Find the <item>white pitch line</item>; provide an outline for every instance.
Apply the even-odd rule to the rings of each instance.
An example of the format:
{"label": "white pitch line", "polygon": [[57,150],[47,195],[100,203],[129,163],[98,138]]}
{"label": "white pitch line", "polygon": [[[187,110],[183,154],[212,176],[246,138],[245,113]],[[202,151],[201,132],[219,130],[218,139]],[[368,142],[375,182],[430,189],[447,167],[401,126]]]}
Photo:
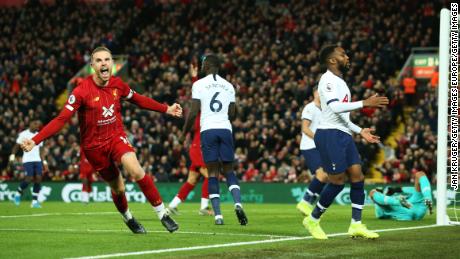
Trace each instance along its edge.
{"label": "white pitch line", "polygon": [[[180,231],[174,233],[189,234],[209,235],[220,235],[239,236],[243,236],[262,237],[267,237],[286,238],[291,238],[296,236],[277,235],[267,234],[253,234],[247,233],[249,234],[241,233],[228,233],[208,232],[204,232],[184,231]],[[148,231],[151,232],[163,232],[168,233],[167,231]]]}
{"label": "white pitch line", "polygon": [[[44,213],[30,214],[10,215],[0,215],[0,218],[15,218],[32,217],[36,217],[53,216],[57,216],[76,215],[84,215],[82,216],[89,215],[101,215],[116,214],[120,214],[117,212],[83,212],[79,213],[75,212],[77,213]],[[192,210],[181,210],[181,212],[192,212]],[[138,211],[137,209],[136,213],[142,212],[144,211]]]}
{"label": "white pitch line", "polygon": [[14,218],[33,217],[37,217],[52,216],[56,216],[75,215],[84,215],[82,216],[89,215],[102,215],[115,214],[119,214],[116,212],[86,212],[82,213],[45,213],[33,214],[13,215],[4,215],[0,216],[0,218]]}
{"label": "white pitch line", "polygon": [[[288,241],[313,239],[313,236],[306,236],[302,237],[291,237],[276,239],[271,239],[255,241],[241,242],[218,244],[212,245],[198,246],[175,248],[152,250],[133,252],[119,253],[99,255],[79,257],[65,258],[66,259],[94,259],[116,257],[120,257],[140,255],[151,254],[156,254],[172,252],[187,251],[215,248],[230,247],[252,245],[257,244],[272,243]],[[438,225],[428,225],[424,226],[408,227],[387,229],[373,230],[376,232],[386,232],[404,230],[408,230],[438,227]],[[335,233],[327,236],[329,237],[344,236],[349,234],[347,233]]]}
{"label": "white pitch line", "polygon": [[[28,232],[26,231],[47,232],[93,232],[98,233],[96,232],[103,233],[128,233],[128,230],[118,230],[112,229],[114,230],[105,229],[107,230],[101,229],[71,229],[67,228],[59,229],[53,229],[23,228],[0,228],[0,231],[21,231]],[[234,236],[258,237],[280,238],[290,238],[296,236],[277,235],[265,234],[237,233],[207,232],[185,231],[178,231],[173,234],[184,234],[207,235],[211,235]],[[165,230],[149,230],[146,232],[153,233],[162,233],[169,234],[169,232]]]}

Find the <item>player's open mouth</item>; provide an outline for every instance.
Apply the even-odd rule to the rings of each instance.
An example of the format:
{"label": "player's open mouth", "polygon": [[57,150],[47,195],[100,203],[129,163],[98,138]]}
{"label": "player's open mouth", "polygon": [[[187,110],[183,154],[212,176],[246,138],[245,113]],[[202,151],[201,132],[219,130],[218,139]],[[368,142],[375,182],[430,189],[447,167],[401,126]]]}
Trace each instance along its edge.
{"label": "player's open mouth", "polygon": [[109,72],[108,68],[101,68],[101,70],[100,71],[102,76],[109,76]]}

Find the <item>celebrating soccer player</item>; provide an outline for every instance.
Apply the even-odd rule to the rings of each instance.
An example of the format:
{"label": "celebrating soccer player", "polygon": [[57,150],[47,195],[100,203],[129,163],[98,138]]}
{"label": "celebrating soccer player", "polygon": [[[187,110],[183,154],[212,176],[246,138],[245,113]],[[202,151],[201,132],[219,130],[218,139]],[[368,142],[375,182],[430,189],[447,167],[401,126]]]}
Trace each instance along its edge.
{"label": "celebrating soccer player", "polygon": [[365,107],[385,107],[389,102],[388,98],[375,95],[363,101],[351,102],[351,93],[343,78],[350,66],[349,58],[342,47],[335,45],[327,45],[320,51],[320,61],[323,66],[327,67],[327,71],[321,77],[319,83],[319,91],[322,114],[322,118],[314,137],[316,146],[320,153],[323,169],[328,175],[329,184],[323,190],[320,198],[310,216],[304,219],[303,223],[315,239],[327,239],[327,236],[319,225],[320,217],[332,203],[337,195],[343,190],[347,173],[351,183],[350,197],[352,204],[352,220],[347,234],[353,237],[378,238],[378,234],[367,229],[365,225],[361,223],[362,210],[364,205],[364,177],[361,167],[361,160],[352,137],[352,132],[359,134],[367,141],[371,143],[376,143],[380,141],[378,136],[373,135],[370,128],[361,128],[350,121],[350,112]]}
{"label": "celebrating soccer player", "polygon": [[218,176],[220,172],[224,172],[227,182],[228,188],[232,195],[235,205],[235,211],[238,219],[241,225],[246,225],[248,220],[243,210],[241,202],[240,187],[236,176],[233,170],[234,157],[234,149],[231,120],[236,117],[235,91],[234,86],[218,75],[220,64],[218,57],[213,54],[207,54],[202,61],[202,69],[206,76],[193,84],[192,91],[191,110],[185,122],[183,130],[184,135],[191,129],[194,119],[201,110],[200,133],[201,131],[201,148],[204,160],[209,173],[209,195],[215,216],[215,225],[224,225],[223,217],[220,208],[220,196]]}
{"label": "celebrating soccer player", "polygon": [[178,229],[176,222],[168,215],[159,193],[151,177],[145,173],[136,156],[133,148],[129,142],[124,131],[121,113],[121,100],[127,100],[142,108],[169,114],[178,117],[182,117],[182,109],[180,105],[176,104],[169,106],[137,93],[118,77],[112,76],[113,59],[110,50],[104,47],[98,47],[91,53],[91,67],[95,70],[94,74],[84,79],[73,91],[60,114],[49,123],[36,135],[31,139],[25,139],[21,145],[25,151],[29,151],[44,140],[59,131],[74,113],[78,111],[82,150],[92,166],[111,187],[113,201],[127,226],[135,233],[146,233],[145,229],[132,215],[128,208],[123,179],[117,167],[117,163],[121,163],[126,171],[138,184],[140,188],[156,212],[161,222],[170,233]]}

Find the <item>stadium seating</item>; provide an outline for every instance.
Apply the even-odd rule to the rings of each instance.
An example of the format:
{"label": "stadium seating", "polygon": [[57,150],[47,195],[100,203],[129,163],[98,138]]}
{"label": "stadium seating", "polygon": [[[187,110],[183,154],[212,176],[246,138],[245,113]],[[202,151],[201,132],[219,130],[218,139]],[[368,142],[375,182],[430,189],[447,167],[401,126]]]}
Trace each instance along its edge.
{"label": "stadium seating", "polygon": [[[20,166],[8,164],[8,156],[18,133],[26,127],[30,118],[37,117],[46,123],[59,112],[53,105],[56,97],[67,87],[67,81],[89,60],[89,51],[97,45],[107,45],[115,54],[129,54],[130,76],[128,82],[135,90],[163,102],[171,103],[178,100],[183,104],[191,97],[191,81],[187,73],[189,64],[193,56],[199,57],[206,52],[216,52],[223,60],[222,74],[238,88],[239,113],[234,125],[239,177],[244,179],[250,163],[258,170],[254,180],[284,182],[307,181],[299,154],[301,108],[311,100],[311,93],[322,72],[316,55],[324,43],[339,43],[347,49],[353,66],[345,78],[352,90],[353,99],[363,99],[375,93],[389,96],[391,103],[389,108],[382,110],[365,109],[352,113],[352,120],[358,125],[375,128],[378,135],[385,139],[399,123],[404,123],[405,132],[398,141],[395,158],[390,162],[392,169],[388,181],[409,181],[410,173],[405,179],[398,176],[401,164],[410,172],[414,168],[421,168],[430,173],[435,173],[436,100],[433,91],[428,88],[411,113],[404,113],[405,102],[400,83],[394,79],[412,47],[436,45],[437,32],[431,29],[432,14],[423,12],[424,5],[416,2],[344,1],[331,6],[324,1],[311,5],[303,1],[178,1],[174,3],[164,3],[153,1],[115,1],[98,6],[70,1],[57,5],[32,4],[17,8],[0,8],[0,29],[2,33],[0,46],[0,170],[13,180],[21,178]],[[160,181],[178,181],[184,179],[183,170],[187,164],[187,153],[183,144],[178,142],[177,134],[184,121],[141,110],[127,103],[124,108],[124,120],[130,141],[136,149],[142,166]],[[77,122],[72,119],[71,126],[45,143],[45,154],[51,170],[46,176],[48,180],[73,179],[72,168],[78,161],[78,135]],[[368,170],[378,151],[378,146],[365,144],[359,136],[354,136],[364,163],[364,172]],[[434,3],[435,13],[441,8]]]}

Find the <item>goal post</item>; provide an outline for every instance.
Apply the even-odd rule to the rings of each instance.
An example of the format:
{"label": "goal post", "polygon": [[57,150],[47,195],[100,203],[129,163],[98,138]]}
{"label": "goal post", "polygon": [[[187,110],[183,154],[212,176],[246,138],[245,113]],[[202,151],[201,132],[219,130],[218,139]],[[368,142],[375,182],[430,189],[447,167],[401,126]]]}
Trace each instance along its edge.
{"label": "goal post", "polygon": [[452,19],[451,25],[451,16],[456,19],[458,4],[451,5],[451,11],[445,8],[441,10],[440,19],[439,58],[439,77],[438,98],[437,161],[437,172],[436,211],[437,216],[436,221],[438,225],[460,224],[457,202],[460,204],[460,191],[454,187],[455,183],[458,188],[458,180],[458,134],[457,132],[458,128],[457,117],[458,97],[456,88],[458,83],[458,45],[454,41],[458,42],[458,20]]}

